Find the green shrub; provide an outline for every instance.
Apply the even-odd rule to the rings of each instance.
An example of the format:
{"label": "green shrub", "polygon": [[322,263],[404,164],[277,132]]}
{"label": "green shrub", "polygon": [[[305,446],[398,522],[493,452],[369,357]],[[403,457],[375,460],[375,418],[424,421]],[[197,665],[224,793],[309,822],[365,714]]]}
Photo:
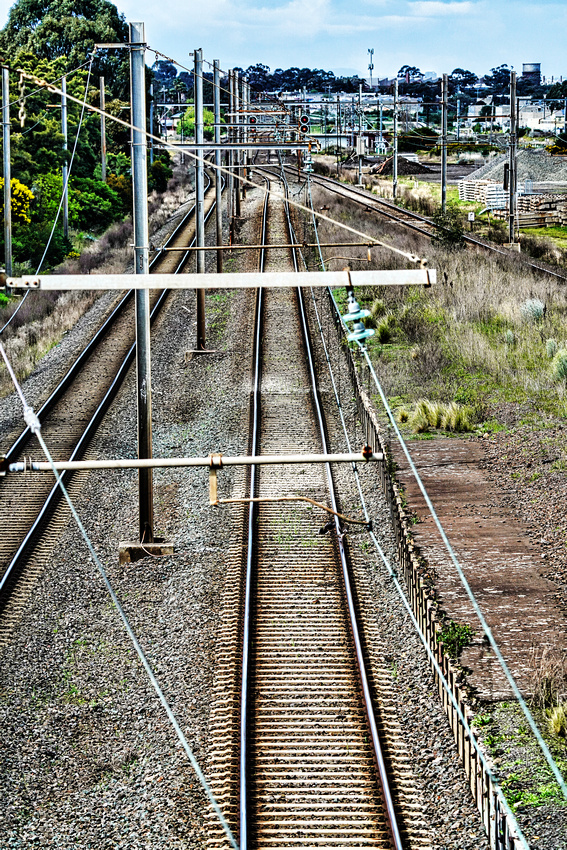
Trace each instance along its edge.
{"label": "green shrub", "polygon": [[546,352],[549,359],[553,359],[557,352],[558,348],[557,341],[551,338],[546,341]]}
{"label": "green shrub", "polygon": [[505,338],[506,344],[511,347],[515,346],[516,342],[516,337],[514,333],[511,329],[506,330]]}
{"label": "green shrub", "polygon": [[456,659],[461,653],[463,649],[470,645],[475,630],[470,626],[465,624],[460,624],[450,619],[443,627],[440,633],[437,634],[437,643],[442,642],[448,655],[452,658]]}
{"label": "green shrub", "polygon": [[537,323],[543,320],[546,310],[545,304],[539,298],[533,298],[525,301],[520,307],[522,317],[525,322],[532,323]]}
{"label": "green shrub", "polygon": [[560,348],[553,358],[551,366],[553,377],[557,380],[567,380],[567,348]]}

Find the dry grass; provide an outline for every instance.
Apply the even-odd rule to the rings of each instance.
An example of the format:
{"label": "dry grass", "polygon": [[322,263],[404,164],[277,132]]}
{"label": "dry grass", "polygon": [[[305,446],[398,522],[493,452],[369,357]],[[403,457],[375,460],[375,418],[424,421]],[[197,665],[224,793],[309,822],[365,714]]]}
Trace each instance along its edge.
{"label": "dry grass", "polygon": [[[563,417],[567,412],[565,405],[566,380],[563,376],[563,357],[560,366],[551,358],[547,340],[556,340],[557,351],[567,348],[567,290],[554,282],[550,277],[533,272],[522,263],[521,258],[490,256],[470,249],[447,251],[414,234],[408,233],[366,213],[342,200],[336,201],[314,191],[315,206],[330,205],[330,215],[370,235],[428,259],[430,267],[436,269],[438,284],[430,289],[384,287],[380,289],[361,287],[359,300],[372,310],[372,322],[378,328],[388,316],[388,323],[380,350],[376,345],[376,360],[386,394],[412,404],[425,394],[432,400],[466,402],[486,410],[491,417],[500,402],[513,402]],[[385,249],[373,248],[371,268],[400,268],[408,265],[403,259]],[[340,254],[351,259],[352,269],[367,268],[365,248],[328,249],[328,255]],[[321,240],[344,239],[346,234],[323,222],[319,228]],[[535,320],[526,320],[527,304],[538,308]],[[338,269],[345,261],[341,260],[329,267]]]}
{"label": "dry grass", "polygon": [[532,673],[530,685],[532,696],[531,700],[534,707],[542,709],[551,709],[564,704],[567,698],[567,665],[565,656],[551,649],[546,648],[538,652],[532,650],[529,662]]}
{"label": "dry grass", "polygon": [[[61,294],[57,300],[55,308],[48,314],[39,319],[21,325],[9,336],[3,342],[8,357],[20,382],[29,375],[37,363],[52,347],[58,343],[65,332],[71,329],[88,308],[93,304],[99,293],[74,291]],[[0,372],[0,397],[4,397],[13,391],[13,386],[6,369],[2,368]]]}

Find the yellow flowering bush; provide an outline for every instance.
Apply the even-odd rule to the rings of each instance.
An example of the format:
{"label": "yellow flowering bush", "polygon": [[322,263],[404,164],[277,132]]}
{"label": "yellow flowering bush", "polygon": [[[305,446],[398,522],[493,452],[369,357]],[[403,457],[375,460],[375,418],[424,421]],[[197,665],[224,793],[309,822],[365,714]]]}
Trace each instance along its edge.
{"label": "yellow flowering bush", "polygon": [[[10,182],[11,186],[11,200],[12,222],[22,224],[31,224],[30,209],[30,204],[34,197],[33,193],[27,186],[13,177]],[[4,190],[4,179],[0,177],[0,191]]]}

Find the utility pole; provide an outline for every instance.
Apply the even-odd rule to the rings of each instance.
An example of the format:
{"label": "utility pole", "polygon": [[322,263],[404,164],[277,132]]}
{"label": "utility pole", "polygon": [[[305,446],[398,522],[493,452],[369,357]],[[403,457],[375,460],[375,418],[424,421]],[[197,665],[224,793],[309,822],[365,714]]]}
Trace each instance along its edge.
{"label": "utility pole", "polygon": [[[227,154],[229,171],[228,180],[227,203],[227,215],[229,222],[229,234],[230,244],[232,242],[234,223],[233,219],[234,201],[234,175],[233,171],[234,151],[230,149]],[[229,120],[228,139],[230,143],[234,141],[233,117],[234,109],[234,75],[231,69],[228,73],[229,85]]]}
{"label": "utility pole", "polygon": [[368,53],[370,57],[368,67],[370,78],[370,87],[372,90],[372,72],[374,68],[373,59],[374,49],[368,49]]}
{"label": "utility pole", "polygon": [[458,143],[460,140],[460,102],[461,104],[460,98],[457,98],[457,102],[456,123],[456,139]]}
{"label": "utility pole", "polygon": [[[242,140],[245,145],[248,141],[248,128],[249,118],[248,114],[249,108],[249,91],[247,78],[243,76],[242,83],[242,122],[243,128],[241,132]],[[247,176],[248,152],[247,148],[245,148],[242,154],[242,174],[245,179]],[[246,198],[246,185],[245,181],[241,181],[241,185],[242,199]]]}
{"label": "utility pole", "polygon": [[[202,146],[204,142],[203,109],[202,49],[196,49],[194,55],[194,101],[195,123],[195,141],[197,146],[196,173],[196,248],[204,248],[205,242],[204,215],[204,166],[203,162],[204,150]],[[206,330],[205,321],[205,289],[196,289],[196,313],[197,329],[196,350],[204,350]],[[196,274],[205,274],[205,250],[196,250]]]}
{"label": "utility pole", "polygon": [[441,204],[442,212],[445,213],[446,209],[447,177],[447,105],[448,75],[443,73],[441,84],[442,127],[441,187]]}
{"label": "utility pole", "polygon": [[[149,270],[148,256],[149,246],[147,193],[146,97],[145,82],[145,28],[143,23],[136,22],[129,25],[131,88],[132,160],[135,274],[147,274]],[[143,459],[152,458],[152,417],[149,289],[135,289],[136,328],[136,350],[138,429],[138,458]],[[139,469],[139,512],[140,542],[154,543],[153,521],[153,482],[151,469]]]}
{"label": "utility pole", "polygon": [[510,135],[509,158],[509,239],[510,245],[514,245],[515,233],[515,214],[517,181],[516,162],[517,128],[516,123],[516,71],[510,71]]}
{"label": "utility pole", "polygon": [[[235,70],[234,73],[234,120],[236,124],[235,135],[237,143],[241,142],[240,133],[240,94],[239,90],[240,82],[240,78],[239,71]],[[235,193],[235,213],[237,218],[241,218],[241,196],[240,189],[241,151],[237,148],[236,155],[236,170]]]}
{"label": "utility pole", "polygon": [[[63,227],[65,240],[69,238],[68,211],[68,164],[66,160],[63,165],[62,173],[63,191]],[[63,138],[63,150],[68,151],[67,114],[66,79],[65,75],[62,79],[61,110],[61,122]]]}
{"label": "utility pole", "polygon": [[150,133],[153,135],[150,139],[150,165],[153,165],[154,159],[154,141],[153,137],[154,131],[154,113],[155,109],[154,98],[154,85],[153,80],[150,85]]}
{"label": "utility pole", "polygon": [[397,196],[398,174],[398,79],[396,78],[394,86],[394,103],[393,126],[393,200],[396,201]]}
{"label": "utility pole", "polygon": [[7,276],[12,276],[13,271],[12,252],[11,193],[11,160],[9,100],[9,68],[3,65],[2,70],[2,121],[3,153],[4,201],[4,226],[5,248],[5,271]]}
{"label": "utility pole", "polygon": [[[220,170],[221,162],[221,150],[217,147],[215,151],[215,196],[216,204],[215,208],[216,218],[216,242],[217,246],[221,246],[223,241],[222,222],[222,209],[221,205],[222,197],[222,175]],[[221,132],[220,121],[221,117],[220,104],[220,64],[219,60],[214,60],[213,65],[213,96],[214,118],[215,127],[214,132],[215,145],[220,145],[221,137]],[[223,269],[223,251],[219,249],[216,253],[217,261],[217,273],[222,273]]]}
{"label": "utility pole", "polygon": [[336,115],[336,134],[337,138],[336,149],[336,162],[337,178],[341,177],[340,176],[339,155],[340,133],[340,96],[341,95],[337,94]]}
{"label": "utility pole", "polygon": [[362,187],[362,174],[363,152],[364,143],[363,145],[362,124],[362,84],[359,84],[358,115],[359,120],[358,121],[358,185]]}
{"label": "utility pole", "polygon": [[[105,81],[102,75],[99,79],[100,99],[101,119],[101,123],[100,127],[101,131],[101,181],[106,183],[107,173],[107,156],[106,133],[105,110]],[[150,132],[153,133],[152,124],[150,120]]]}

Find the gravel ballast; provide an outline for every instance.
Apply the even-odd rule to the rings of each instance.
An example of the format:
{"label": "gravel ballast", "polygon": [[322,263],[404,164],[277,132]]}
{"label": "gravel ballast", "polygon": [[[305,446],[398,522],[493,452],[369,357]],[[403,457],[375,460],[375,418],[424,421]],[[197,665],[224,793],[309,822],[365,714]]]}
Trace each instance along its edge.
{"label": "gravel ballast", "polygon": [[[76,529],[70,524],[56,547],[0,666],[0,704],[3,732],[0,817],[0,848],[205,848],[204,812],[209,806],[145,675]],[[91,473],[78,500],[79,513],[197,759],[206,771],[210,697],[215,667],[215,643],[224,584],[225,553],[234,535],[222,512],[209,507],[207,473],[201,470],[155,472],[156,533],[175,543],[174,556],[118,565],[118,544],[137,535],[137,479],[134,472]],[[208,345],[214,353],[194,356],[194,293],[174,292],[156,326],[153,345],[154,447],[155,456],[208,455],[212,450],[230,454],[247,452],[245,425],[249,396],[249,344],[252,328],[252,295],[246,292],[214,292],[207,296]],[[487,846],[425,658],[410,623],[379,560],[359,540],[355,541],[361,600],[384,636],[383,662],[392,670],[392,687],[423,802],[425,816],[435,850],[471,850]],[[96,457],[136,455],[135,382],[130,374],[98,436],[93,452]],[[366,481],[382,547],[395,563],[395,548],[386,507],[372,481]],[[338,476],[343,505],[354,508],[359,499],[348,470]],[[2,435],[18,412],[12,398],[0,404]],[[252,189],[243,208],[253,217],[262,193]],[[336,450],[344,448],[336,415],[329,424]],[[233,473],[224,469],[219,481],[224,495],[230,495]],[[251,270],[251,252],[243,252],[233,270]],[[240,237],[255,241],[252,226],[245,224]],[[75,350],[74,330],[63,343]],[[53,374],[42,360],[44,383]],[[328,380],[322,390],[330,411]],[[348,422],[357,419],[348,407]]]}

